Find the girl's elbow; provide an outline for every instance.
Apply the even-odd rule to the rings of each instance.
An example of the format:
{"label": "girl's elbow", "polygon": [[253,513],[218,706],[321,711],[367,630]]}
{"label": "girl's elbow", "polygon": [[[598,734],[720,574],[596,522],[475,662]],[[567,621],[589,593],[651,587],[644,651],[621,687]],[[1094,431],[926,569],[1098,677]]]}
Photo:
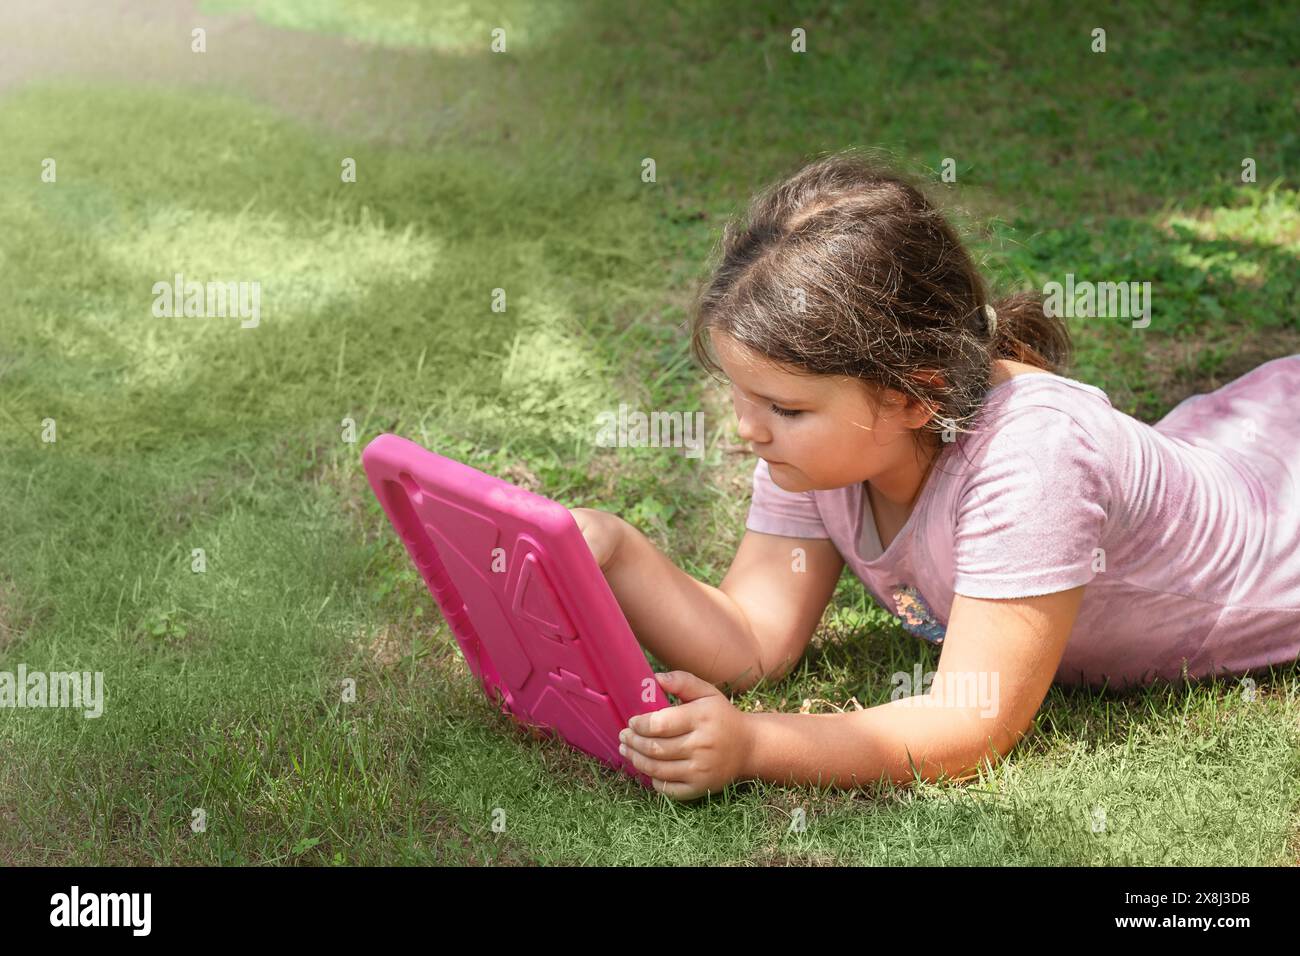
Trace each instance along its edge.
{"label": "girl's elbow", "polygon": [[968,767],[962,772],[966,775],[974,775],[985,767],[994,768],[1000,765],[1009,755],[1023,737],[1023,733],[1014,733],[1004,728],[995,733],[988,734],[973,742],[970,750],[971,756],[967,761]]}
{"label": "girl's elbow", "polygon": [[770,664],[760,659],[756,661],[741,674],[732,680],[718,685],[720,689],[732,693],[745,693],[762,683],[770,687],[785,679],[794,668],[798,658],[787,655],[778,663]]}

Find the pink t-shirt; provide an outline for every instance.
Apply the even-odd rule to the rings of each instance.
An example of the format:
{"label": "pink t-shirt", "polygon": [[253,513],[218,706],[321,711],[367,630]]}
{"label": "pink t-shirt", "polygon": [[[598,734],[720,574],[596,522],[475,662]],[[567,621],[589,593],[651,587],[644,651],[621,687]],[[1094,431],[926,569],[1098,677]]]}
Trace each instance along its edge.
{"label": "pink t-shirt", "polygon": [[875,599],[917,636],[941,644],[955,593],[982,598],[1011,598],[1043,594],[1088,585],[1055,681],[1118,687],[1186,674],[1193,678],[1291,662],[1300,656],[1300,354],[1269,361],[1214,392],[1188,397],[1153,427],[1113,408],[1102,389],[1047,372],[1016,376],[990,390],[972,433],[944,446],[904,527],[882,554],[863,484],[794,494],[773,483],[766,461],[757,461],[747,529],[795,537],[830,538]]}

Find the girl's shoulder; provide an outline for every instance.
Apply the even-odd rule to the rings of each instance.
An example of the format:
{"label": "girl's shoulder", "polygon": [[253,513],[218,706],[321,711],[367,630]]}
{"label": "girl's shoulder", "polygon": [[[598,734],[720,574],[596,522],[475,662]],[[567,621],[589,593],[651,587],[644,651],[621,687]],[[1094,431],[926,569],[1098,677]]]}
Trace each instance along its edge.
{"label": "girl's shoulder", "polygon": [[989,458],[1004,456],[1009,449],[1037,455],[1072,450],[1091,457],[1108,456],[1127,440],[1125,416],[1112,406],[1107,395],[1101,388],[1058,374],[1042,371],[1016,375],[992,387],[986,394],[984,403],[969,429],[960,436],[967,464],[978,462],[990,464]]}
{"label": "girl's shoulder", "polygon": [[951,553],[951,580],[954,591],[973,597],[1002,598],[1054,593],[1087,583],[1097,574],[1090,564],[1113,516],[1124,509],[1122,414],[1113,409],[1105,392],[1096,387],[1052,372],[1018,375],[990,389],[971,429],[945,453],[947,481],[935,492],[928,548],[935,554]]}
{"label": "girl's shoulder", "polygon": [[985,395],[986,402],[995,398],[1000,399],[1013,394],[1034,390],[1039,394],[1044,393],[1070,396],[1077,392],[1100,399],[1107,407],[1111,405],[1106,393],[1096,386],[1071,378],[1047,371],[1036,370],[1034,371],[1021,371],[991,388]]}
{"label": "girl's shoulder", "polygon": [[1099,387],[1051,372],[1035,371],[1015,375],[988,389],[976,425],[995,430],[1012,418],[1036,420],[1046,423],[1061,421],[1062,412],[1086,428],[1089,423],[1111,420],[1118,414],[1111,404],[1108,395]]}

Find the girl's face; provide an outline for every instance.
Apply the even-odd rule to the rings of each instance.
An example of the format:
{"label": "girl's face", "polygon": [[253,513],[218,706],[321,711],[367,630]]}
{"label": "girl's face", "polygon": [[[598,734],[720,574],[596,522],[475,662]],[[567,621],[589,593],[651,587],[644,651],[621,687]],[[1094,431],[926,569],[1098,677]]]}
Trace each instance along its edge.
{"label": "girl's face", "polygon": [[903,473],[915,466],[916,455],[912,431],[930,417],[924,408],[906,403],[906,397],[894,390],[885,390],[879,415],[871,408],[863,382],[848,377],[798,375],[783,369],[724,333],[709,331],[719,363],[728,376],[741,439],[750,442],[754,453],[769,462],[772,479],[782,489],[793,492],[835,488]]}

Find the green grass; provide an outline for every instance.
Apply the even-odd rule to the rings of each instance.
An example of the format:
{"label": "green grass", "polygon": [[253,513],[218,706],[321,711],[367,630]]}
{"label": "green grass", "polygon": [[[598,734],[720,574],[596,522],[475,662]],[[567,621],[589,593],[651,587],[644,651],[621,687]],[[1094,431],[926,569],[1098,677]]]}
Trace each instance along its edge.
{"label": "green grass", "polygon": [[[1263,4],[1192,16],[1177,6],[1087,14],[1024,3],[958,14],[916,4],[806,4],[793,16],[774,3],[497,6],[220,1],[201,8],[213,28],[240,12],[257,18],[234,33],[211,29],[205,72],[173,58],[146,77],[128,60],[99,76],[36,75],[0,94],[0,603],[0,669],[104,671],[107,711],[95,721],[61,711],[0,713],[0,861],[59,863],[1031,863],[1284,864],[1300,856],[1300,671],[1277,671],[1248,702],[1234,681],[1106,694],[1053,688],[1031,737],[981,782],[825,794],[750,782],[700,804],[673,804],[554,742],[535,741],[496,714],[473,683],[448,632],[364,482],[358,453],[377,432],[395,431],[489,471],[506,472],[566,503],[615,510],[641,525],[686,570],[716,584],[741,537],[752,459],[724,450],[736,440],[725,402],[685,360],[684,308],[725,216],[757,188],[820,150],[879,144],[915,170],[958,159],[959,183],[939,188],[994,280],[1011,290],[1062,277],[1151,280],[1156,296],[1151,328],[1080,321],[1075,376],[1105,388],[1116,406],[1152,422],[1188,394],[1214,387],[1269,358],[1300,351],[1300,213],[1292,83],[1300,49],[1284,10]],[[847,572],[807,657],[784,682],[736,698],[745,710],[887,701],[892,672],[934,665],[934,652],[892,624]],[[705,410],[711,446],[701,461],[654,449],[593,449],[593,415],[618,406]],[[151,285],[174,274],[262,282],[262,323],[153,318]],[[246,53],[268,36],[314,44],[320,74]],[[487,33],[498,21],[509,30],[509,56],[489,53]],[[1089,30],[1107,26],[1110,53],[1088,53]],[[808,30],[810,55],[788,53],[792,26]],[[1259,183],[1239,183],[1244,156],[1258,160]],[[357,159],[358,182],[339,182],[342,158]],[[658,183],[639,181],[644,156],[656,158]],[[58,183],[39,181],[43,158],[57,159]],[[44,418],[57,421],[58,443],[39,441]],[[191,572],[191,549],[205,549],[207,572]],[[507,290],[507,312],[491,311],[494,288]],[[207,810],[206,832],[190,830],[193,809]],[[357,443],[342,441],[343,418],[356,420]],[[356,680],[356,702],[339,699],[343,680]]]}

